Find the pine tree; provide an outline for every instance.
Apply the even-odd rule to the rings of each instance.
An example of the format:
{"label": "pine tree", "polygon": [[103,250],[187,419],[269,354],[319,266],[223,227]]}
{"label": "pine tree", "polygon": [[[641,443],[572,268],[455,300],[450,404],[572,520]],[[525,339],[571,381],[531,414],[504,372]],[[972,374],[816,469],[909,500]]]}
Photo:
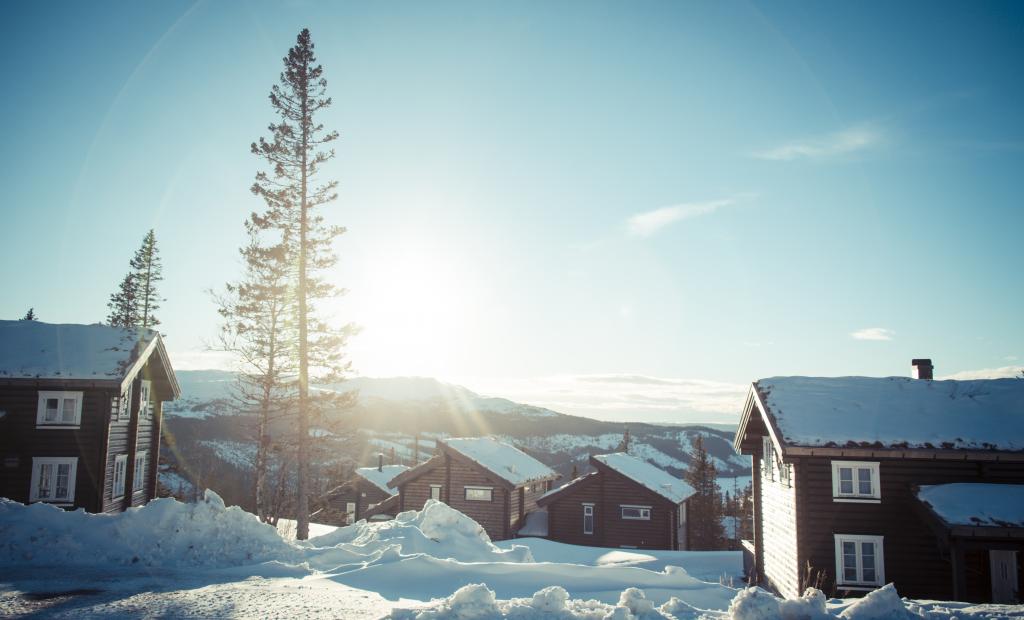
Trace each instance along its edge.
{"label": "pine tree", "polygon": [[146,328],[152,328],[161,323],[153,313],[160,308],[160,300],[157,288],[157,283],[163,280],[161,260],[158,253],[154,230],[150,229],[144,238],[142,244],[131,260],[130,265],[135,277],[135,284],[137,288],[135,295],[139,309],[139,326]]}
{"label": "pine tree", "polygon": [[251,151],[266,160],[272,172],[258,171],[251,191],[265,200],[266,211],[252,220],[260,229],[280,231],[286,240],[294,274],[293,292],[295,303],[296,347],[298,392],[297,415],[297,482],[296,503],[297,539],[308,538],[310,458],[310,425],[322,412],[329,393],[311,395],[310,381],[340,381],[349,369],[342,352],[352,327],[334,328],[316,316],[314,302],[342,294],[319,275],[334,265],[337,259],[331,246],[334,239],[345,232],[344,228],[327,224],[318,208],[336,199],[337,181],[315,182],[320,167],[334,156],[334,151],[325,146],[337,139],[339,133],[327,130],[314,119],[333,102],[327,95],[322,66],[317,64],[309,31],[304,28],[286,57],[279,83],[272,87],[269,99],[280,120],[269,126],[271,137],[252,144]]}
{"label": "pine tree", "polygon": [[684,476],[685,481],[697,492],[690,499],[687,513],[690,524],[690,548],[696,550],[711,550],[723,548],[724,532],[722,521],[723,511],[720,493],[718,489],[716,469],[703,444],[702,435],[697,435],[693,441],[690,465]]}
{"label": "pine tree", "polygon": [[623,436],[621,440],[616,449],[616,452],[628,453],[630,441],[631,441],[630,434],[628,426],[625,427]]}
{"label": "pine tree", "polygon": [[115,293],[111,294],[108,306],[110,313],[107,320],[109,325],[117,327],[134,328],[139,324],[137,289],[134,273],[128,273],[124,278]]}
{"label": "pine tree", "polygon": [[572,468],[570,480],[574,480],[579,477],[579,473],[577,464],[573,462],[573,468]]}
{"label": "pine tree", "polygon": [[33,308],[30,308],[21,320],[26,321],[34,321],[38,320]]}

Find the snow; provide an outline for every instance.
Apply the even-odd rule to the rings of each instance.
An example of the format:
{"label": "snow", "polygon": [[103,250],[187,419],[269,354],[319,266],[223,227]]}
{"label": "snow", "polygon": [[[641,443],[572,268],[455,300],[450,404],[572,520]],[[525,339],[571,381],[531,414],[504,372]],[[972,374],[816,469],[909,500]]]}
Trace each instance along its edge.
{"label": "snow", "polygon": [[546,537],[549,531],[548,526],[548,510],[539,509],[529,513],[526,515],[524,524],[517,532],[518,536],[523,537]]}
{"label": "snow", "polygon": [[376,486],[384,492],[391,494],[397,493],[397,489],[393,488],[388,485],[389,481],[410,468],[403,465],[385,465],[379,468],[377,467],[369,467],[357,468],[354,472]]}
{"label": "snow", "polygon": [[250,443],[246,443],[228,440],[199,440],[197,443],[212,450],[220,460],[242,470],[253,469],[256,457],[256,446]]}
{"label": "snow", "polygon": [[541,462],[512,446],[489,437],[478,437],[476,438],[451,438],[439,442],[480,465],[497,476],[511,484],[517,486],[531,482],[556,478],[557,474]]}
{"label": "snow", "polygon": [[596,455],[592,458],[613,470],[640,484],[649,490],[672,502],[677,504],[682,502],[694,494],[695,490],[687,483],[672,476],[663,470],[645,461],[636,458],[626,453],[619,452],[610,454]]}
{"label": "snow", "polygon": [[1024,484],[964,483],[952,483],[939,485],[921,486],[917,492],[917,498],[928,504],[941,519],[950,525],[984,526],[995,527],[1024,527]]}
{"label": "snow", "polygon": [[[292,519],[279,519],[277,523],[276,528],[281,537],[289,541],[295,541],[297,533],[297,521]],[[339,528],[336,526],[311,522],[309,524],[309,538],[322,536],[330,534]]]}
{"label": "snow", "polygon": [[15,321],[5,320],[0,322],[0,377],[79,380],[106,380],[122,378],[140,351],[159,335],[154,330],[117,328],[104,325],[52,324],[35,321]]}
{"label": "snow", "polygon": [[556,487],[544,493],[538,500],[540,502],[560,493],[570,487],[581,483],[590,477],[595,476],[598,472],[590,472],[569,481],[558,487]]}
{"label": "snow", "polygon": [[958,381],[918,380],[900,377],[877,378],[861,377],[818,378],[810,377],[776,377],[760,380],[755,384],[782,434],[784,444],[800,446],[853,446],[995,450],[1024,450],[1024,381],[1013,379]]}

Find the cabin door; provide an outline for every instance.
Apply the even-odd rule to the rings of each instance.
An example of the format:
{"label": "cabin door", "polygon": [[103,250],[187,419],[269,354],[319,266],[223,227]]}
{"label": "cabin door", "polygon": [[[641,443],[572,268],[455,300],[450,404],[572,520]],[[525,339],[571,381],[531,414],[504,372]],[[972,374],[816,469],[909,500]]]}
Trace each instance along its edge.
{"label": "cabin door", "polygon": [[992,591],[992,603],[1014,604],[1018,602],[1018,593],[1017,552],[1009,550],[992,550],[989,552],[990,558],[990,568]]}

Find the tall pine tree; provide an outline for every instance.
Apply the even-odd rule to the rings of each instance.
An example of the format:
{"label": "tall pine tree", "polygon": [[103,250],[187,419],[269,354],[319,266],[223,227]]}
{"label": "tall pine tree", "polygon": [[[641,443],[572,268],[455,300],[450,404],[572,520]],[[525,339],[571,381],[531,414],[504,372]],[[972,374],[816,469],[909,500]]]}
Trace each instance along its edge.
{"label": "tall pine tree", "polygon": [[152,328],[161,323],[154,314],[160,307],[161,300],[157,288],[157,283],[163,280],[162,273],[162,265],[157,248],[154,230],[150,229],[144,238],[142,244],[131,260],[130,265],[135,277],[136,293],[139,315],[139,326],[146,328]]}
{"label": "tall pine tree", "polygon": [[265,160],[271,170],[257,172],[252,191],[266,202],[266,212],[254,217],[253,222],[259,229],[280,231],[288,247],[288,256],[292,261],[294,284],[297,371],[297,476],[296,505],[297,539],[308,538],[310,466],[310,425],[322,412],[329,394],[310,395],[310,381],[340,381],[350,367],[343,357],[343,347],[353,327],[334,328],[315,314],[314,303],[344,293],[323,280],[322,273],[338,261],[331,245],[334,239],[345,232],[344,228],[327,224],[319,211],[320,207],[336,199],[337,181],[317,182],[319,168],[334,156],[334,151],[326,146],[338,138],[338,132],[326,130],[315,118],[333,102],[327,95],[322,66],[317,63],[309,30],[303,28],[284,60],[284,69],[277,84],[272,87],[269,99],[279,119],[269,126],[270,138],[261,138],[251,146],[252,152]]}
{"label": "tall pine tree", "polygon": [[124,278],[116,291],[110,297],[108,304],[110,311],[107,321],[109,325],[117,327],[133,328],[139,325],[138,302],[136,294],[137,290],[134,273],[128,273]]}
{"label": "tall pine tree", "polygon": [[723,548],[724,538],[724,530],[722,522],[723,511],[720,493],[718,489],[716,469],[704,446],[702,436],[698,434],[694,439],[690,465],[684,476],[685,481],[697,492],[689,501],[687,513],[690,530],[690,548],[696,550],[711,550]]}

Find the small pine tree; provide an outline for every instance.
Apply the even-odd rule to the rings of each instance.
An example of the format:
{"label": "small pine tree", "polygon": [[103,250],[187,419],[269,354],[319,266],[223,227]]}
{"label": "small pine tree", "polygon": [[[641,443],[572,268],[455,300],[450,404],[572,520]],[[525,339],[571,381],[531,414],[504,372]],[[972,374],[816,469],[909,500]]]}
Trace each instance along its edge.
{"label": "small pine tree", "polygon": [[723,548],[724,530],[722,522],[723,510],[721,497],[717,484],[717,471],[703,444],[703,439],[700,434],[694,438],[690,465],[684,476],[685,481],[697,492],[689,499],[688,517],[690,524],[690,548],[696,550],[713,550]]}
{"label": "small pine tree", "polygon": [[34,312],[34,307],[30,308],[21,320],[26,321],[34,321],[38,320],[36,315]]}
{"label": "small pine tree", "polygon": [[579,477],[579,475],[578,466],[574,463],[572,468],[570,480],[574,480]]}
{"label": "small pine tree", "polygon": [[163,280],[162,273],[162,264],[157,248],[154,230],[150,229],[144,238],[142,244],[129,263],[135,275],[136,295],[139,312],[139,326],[146,328],[153,328],[161,323],[154,314],[160,307],[161,300],[157,288],[157,283]]}
{"label": "small pine tree", "polygon": [[132,328],[139,324],[137,290],[134,273],[128,273],[123,279],[116,292],[111,295],[108,304],[110,311],[107,321],[109,325],[117,327]]}
{"label": "small pine tree", "polygon": [[629,449],[629,445],[631,440],[628,426],[624,429],[624,433],[621,441],[616,450],[618,452],[628,453]]}

